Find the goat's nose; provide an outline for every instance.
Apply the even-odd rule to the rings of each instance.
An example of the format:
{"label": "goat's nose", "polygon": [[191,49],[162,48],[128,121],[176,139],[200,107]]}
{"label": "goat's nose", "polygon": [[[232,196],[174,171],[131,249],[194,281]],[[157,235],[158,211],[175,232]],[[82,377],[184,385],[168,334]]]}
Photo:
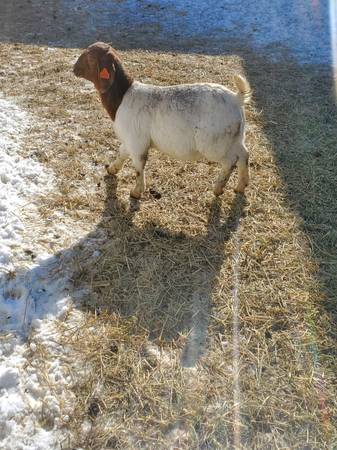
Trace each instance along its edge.
{"label": "goat's nose", "polygon": [[75,76],[79,76],[79,70],[77,65],[75,64],[73,67],[73,72]]}
{"label": "goat's nose", "polygon": [[77,59],[74,63],[73,68],[73,72],[75,75],[76,76],[80,76],[81,74],[80,66],[79,61],[79,59]]}

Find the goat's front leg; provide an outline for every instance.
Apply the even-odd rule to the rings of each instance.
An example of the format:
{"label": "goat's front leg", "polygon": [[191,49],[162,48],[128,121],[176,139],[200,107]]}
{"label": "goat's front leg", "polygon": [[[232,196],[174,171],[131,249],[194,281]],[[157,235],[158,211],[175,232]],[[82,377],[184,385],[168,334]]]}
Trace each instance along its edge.
{"label": "goat's front leg", "polygon": [[121,145],[119,149],[118,155],[114,162],[110,165],[106,165],[106,169],[108,173],[108,174],[113,175],[117,174],[121,169],[122,168],[124,163],[128,156],[128,155],[124,146],[125,145]]}
{"label": "goat's front leg", "polygon": [[145,167],[147,159],[148,153],[147,149],[145,152],[141,154],[133,155],[132,158],[133,164],[136,171],[136,183],[135,187],[131,190],[130,195],[132,197],[136,199],[139,199],[144,191],[146,186],[145,177]]}

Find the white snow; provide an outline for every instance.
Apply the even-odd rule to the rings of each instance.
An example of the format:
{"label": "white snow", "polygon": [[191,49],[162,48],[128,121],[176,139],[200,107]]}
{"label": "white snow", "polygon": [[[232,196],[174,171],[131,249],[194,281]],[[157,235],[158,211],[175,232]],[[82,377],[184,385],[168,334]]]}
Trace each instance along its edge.
{"label": "white snow", "polygon": [[17,247],[21,241],[20,237],[20,233],[24,230],[24,226],[18,215],[19,210],[25,206],[27,202],[47,187],[51,176],[39,163],[32,160],[20,157],[19,151],[23,135],[28,131],[29,123],[28,118],[26,113],[18,108],[13,102],[4,99],[0,96],[0,269],[12,269],[11,257],[13,252],[13,248]]}
{"label": "white snow", "polygon": [[[37,213],[38,196],[49,191],[53,186],[53,174],[35,160],[22,156],[23,138],[29,131],[31,117],[11,100],[0,95],[0,449],[9,450],[43,450],[60,448],[60,442],[68,435],[62,428],[69,419],[73,405],[73,399],[69,389],[73,383],[64,365],[66,350],[57,343],[58,333],[53,322],[68,312],[71,304],[66,294],[67,274],[57,257],[49,255],[40,255],[27,268],[27,263],[20,260],[20,249],[30,243],[22,213],[28,211],[31,218]],[[49,355],[44,361],[43,352],[39,353],[40,348]],[[31,341],[27,345],[27,336]]]}

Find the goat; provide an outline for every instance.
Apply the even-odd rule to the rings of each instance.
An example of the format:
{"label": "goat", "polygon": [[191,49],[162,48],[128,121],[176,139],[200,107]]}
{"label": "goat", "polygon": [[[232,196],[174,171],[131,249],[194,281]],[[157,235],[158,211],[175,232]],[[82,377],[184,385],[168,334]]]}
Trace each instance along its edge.
{"label": "goat", "polygon": [[245,143],[245,121],[244,104],[250,100],[251,93],[249,82],[237,74],[234,79],[239,93],[234,93],[222,85],[209,83],[184,84],[171,86],[157,86],[136,81],[127,73],[114,49],[108,44],[98,42],[89,46],[80,56],[74,66],[74,74],[92,82],[99,93],[103,105],[112,119],[114,131],[121,142],[118,158],[111,164],[106,166],[108,173],[114,175],[121,169],[125,160],[130,156],[137,175],[136,184],[129,194],[136,199],[140,198],[145,188],[145,175],[144,170],[149,149],[155,148],[163,153],[181,160],[198,160],[205,157],[208,161],[218,162],[223,167],[214,187],[216,197],[222,193],[234,167],[238,167],[238,182],[235,191],[243,193],[249,181],[248,160],[249,155]]}

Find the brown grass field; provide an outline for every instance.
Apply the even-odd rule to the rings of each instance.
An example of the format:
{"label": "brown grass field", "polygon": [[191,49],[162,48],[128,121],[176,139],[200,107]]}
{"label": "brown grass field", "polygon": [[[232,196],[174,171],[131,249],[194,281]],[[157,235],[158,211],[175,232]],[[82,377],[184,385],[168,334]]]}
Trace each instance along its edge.
{"label": "brown grass field", "polygon": [[[235,175],[230,181],[221,199],[214,199],[211,189],[219,168],[204,162],[187,164],[152,153],[147,164],[148,189],[140,203],[130,202],[128,193],[135,179],[132,167],[128,163],[116,178],[105,176],[104,165],[114,158],[118,146],[109,119],[90,84],[73,77],[71,68],[79,49],[57,49],[21,44],[0,44],[0,89],[36,118],[25,142],[25,153],[53,169],[57,177],[57,191],[40,199],[40,217],[35,230],[40,239],[55,211],[61,211],[65,225],[74,223],[85,231],[74,241],[61,240],[54,248],[61,253],[71,247],[75,287],[87,288],[87,293],[76,306],[86,312],[79,326],[71,330],[66,321],[57,324],[63,332],[62,345],[70,345],[77,356],[76,363],[91,368],[91,376],[75,387],[76,407],[68,425],[73,431],[74,441],[60,443],[61,449],[226,449],[337,449],[336,357],[337,239],[337,168],[336,107],[330,99],[331,77],[323,68],[299,67],[294,63],[270,64],[247,50],[241,57],[162,53],[133,50],[119,52],[132,74],[142,81],[164,84],[200,81],[219,82],[233,88],[233,74],[238,71],[248,77],[254,91],[253,101],[247,108],[247,145],[250,151],[251,183],[245,198],[233,194]],[[94,262],[86,257],[85,242],[96,237],[99,256]],[[68,369],[76,376],[76,364]],[[87,422],[89,431],[83,432],[83,422]]]}

